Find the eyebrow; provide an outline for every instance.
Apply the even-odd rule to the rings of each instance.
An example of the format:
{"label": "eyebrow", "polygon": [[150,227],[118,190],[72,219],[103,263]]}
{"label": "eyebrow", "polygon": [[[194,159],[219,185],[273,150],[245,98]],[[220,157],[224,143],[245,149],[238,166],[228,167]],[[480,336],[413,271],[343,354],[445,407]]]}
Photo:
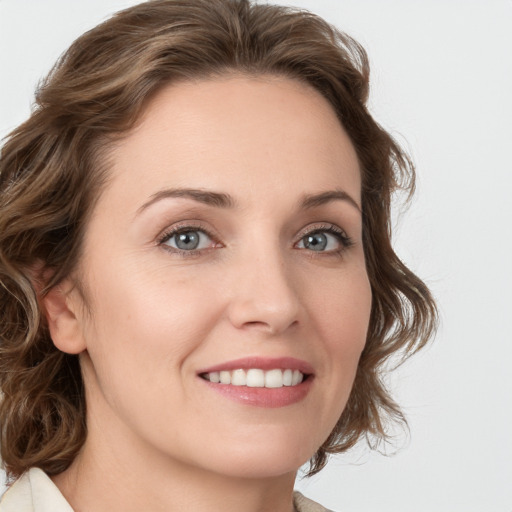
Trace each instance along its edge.
{"label": "eyebrow", "polygon": [[198,189],[184,188],[179,188],[175,189],[168,189],[162,190],[152,195],[149,200],[138,209],[137,215],[155,203],[164,199],[171,198],[185,198],[194,200],[207,205],[219,208],[235,208],[237,204],[233,197],[228,194],[211,191],[207,191]]}
{"label": "eyebrow", "polygon": [[337,189],[316,194],[310,194],[303,196],[300,205],[302,209],[309,209],[321,206],[327,203],[338,200],[347,202],[353,206],[361,213],[361,208],[354,198],[346,192],[342,190]]}
{"label": "eyebrow", "polygon": [[[238,204],[236,200],[230,195],[225,193],[188,188],[175,188],[162,190],[152,195],[149,200],[140,207],[137,211],[137,215],[155,203],[167,198],[184,198],[193,200],[213,207],[231,209],[236,208]],[[302,197],[299,203],[300,209],[310,209],[318,207],[333,201],[345,201],[352,205],[361,213],[361,209],[357,202],[346,192],[342,190],[331,190],[315,194],[307,194]]]}

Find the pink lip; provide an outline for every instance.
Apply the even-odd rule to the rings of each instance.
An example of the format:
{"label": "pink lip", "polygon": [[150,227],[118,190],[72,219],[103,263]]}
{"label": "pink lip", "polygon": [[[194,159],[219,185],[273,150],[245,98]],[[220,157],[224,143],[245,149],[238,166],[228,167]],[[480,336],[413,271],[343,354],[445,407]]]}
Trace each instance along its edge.
{"label": "pink lip", "polygon": [[277,408],[287,406],[302,401],[310,391],[314,379],[312,366],[307,362],[290,357],[274,358],[249,357],[218,364],[198,371],[198,376],[205,373],[255,368],[264,370],[279,369],[296,369],[307,375],[307,379],[295,386],[284,386],[280,388],[253,388],[245,386],[236,386],[217,383],[213,383],[205,379],[200,378],[201,382],[209,388],[227,398],[245,405],[267,408]]}
{"label": "pink lip", "polygon": [[253,388],[245,386],[235,386],[223,384],[215,384],[203,379],[200,380],[211,389],[227,398],[246,405],[268,408],[277,408],[287,406],[302,401],[307,395],[310,390],[314,379],[309,377],[299,385],[279,388]]}
{"label": "pink lip", "polygon": [[198,371],[197,373],[201,374],[222,371],[230,371],[238,369],[245,369],[256,368],[264,370],[281,369],[289,369],[302,371],[301,373],[310,375],[314,373],[311,365],[305,361],[290,357],[271,358],[255,357],[247,357],[218,364]]}

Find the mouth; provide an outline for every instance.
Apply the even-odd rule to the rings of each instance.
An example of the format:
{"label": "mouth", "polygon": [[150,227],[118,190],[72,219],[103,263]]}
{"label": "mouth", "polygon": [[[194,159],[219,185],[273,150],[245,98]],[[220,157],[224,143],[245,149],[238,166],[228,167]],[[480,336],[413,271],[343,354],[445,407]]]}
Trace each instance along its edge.
{"label": "mouth", "polygon": [[214,384],[222,384],[234,386],[246,386],[252,388],[272,388],[293,387],[298,385],[311,376],[300,371],[301,370],[288,368],[284,369],[277,368],[268,370],[264,370],[260,368],[256,368],[244,369],[240,368],[231,371],[225,370],[202,373],[200,377]]}
{"label": "mouth", "polygon": [[199,371],[198,376],[211,390],[219,393],[223,396],[246,405],[273,408],[286,406],[302,401],[308,394],[311,388],[314,377],[313,369],[309,363],[293,358],[271,358],[251,357],[224,363]]}

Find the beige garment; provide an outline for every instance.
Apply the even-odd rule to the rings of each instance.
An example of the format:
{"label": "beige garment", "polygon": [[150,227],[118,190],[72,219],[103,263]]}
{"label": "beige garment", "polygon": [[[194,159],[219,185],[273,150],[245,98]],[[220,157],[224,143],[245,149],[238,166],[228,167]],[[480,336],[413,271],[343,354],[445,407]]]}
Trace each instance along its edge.
{"label": "beige garment", "polygon": [[31,468],[8,489],[3,496],[0,502],[0,512],[73,512],[72,508],[49,477],[40,468]]}
{"label": "beige garment", "polygon": [[[72,508],[49,477],[40,469],[35,468],[31,468],[7,490],[0,502],[0,512],[73,512]],[[320,505],[304,497],[301,493],[294,492],[294,504],[297,512],[330,512]]]}

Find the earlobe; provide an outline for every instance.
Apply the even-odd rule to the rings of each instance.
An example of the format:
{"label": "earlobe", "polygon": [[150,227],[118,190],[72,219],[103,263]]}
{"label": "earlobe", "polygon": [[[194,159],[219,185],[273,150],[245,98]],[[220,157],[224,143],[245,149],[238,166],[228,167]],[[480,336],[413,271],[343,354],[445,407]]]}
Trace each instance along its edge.
{"label": "earlobe", "polygon": [[86,346],[80,323],[80,315],[77,316],[77,310],[78,306],[71,296],[72,285],[66,280],[51,289],[42,299],[43,307],[51,337],[55,346],[60,350],[66,353],[73,354],[79,354],[85,350]]}

